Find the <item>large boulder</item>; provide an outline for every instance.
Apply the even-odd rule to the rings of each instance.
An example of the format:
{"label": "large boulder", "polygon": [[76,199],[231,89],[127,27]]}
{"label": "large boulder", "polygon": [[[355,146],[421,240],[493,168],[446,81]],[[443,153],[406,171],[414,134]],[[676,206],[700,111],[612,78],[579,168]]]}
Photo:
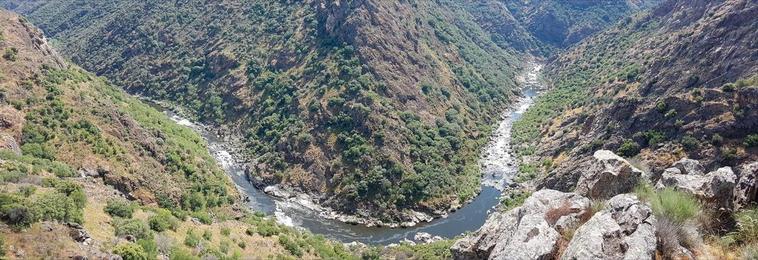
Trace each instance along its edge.
{"label": "large boulder", "polygon": [[582,171],[576,187],[575,192],[592,199],[607,199],[619,194],[632,192],[645,174],[640,170],[631,165],[628,161],[608,150],[599,150],[593,154],[593,160],[586,169],[579,169]]}
{"label": "large boulder", "polygon": [[588,221],[576,230],[576,231],[560,259],[654,259],[657,244],[655,224],[656,220],[649,206],[638,200],[636,196],[631,194],[623,194],[614,197],[607,202],[605,209],[597,213]]}
{"label": "large boulder", "polygon": [[744,164],[738,168],[739,179],[733,192],[733,205],[735,210],[749,207],[757,202],[758,202],[758,162],[751,162],[753,163]]}
{"label": "large boulder", "polygon": [[677,166],[677,168],[681,174],[677,173],[677,170],[671,169],[667,169],[662,175],[656,186],[657,189],[672,188],[692,194],[702,201],[719,209],[731,209],[733,194],[736,185],[737,177],[730,167],[723,167],[706,174],[700,174],[696,171],[683,170]]}
{"label": "large boulder", "polygon": [[687,158],[683,158],[672,165],[672,168],[675,168],[679,170],[681,174],[696,175],[705,175],[705,168],[701,165],[699,161]]}
{"label": "large boulder", "polygon": [[553,190],[540,190],[531,195],[521,206],[505,212],[499,212],[493,213],[483,226],[474,234],[457,241],[451,249],[455,259],[548,259],[555,258],[559,248],[558,243],[561,239],[561,232],[578,224],[583,217],[588,217],[591,200],[575,193],[566,193]]}

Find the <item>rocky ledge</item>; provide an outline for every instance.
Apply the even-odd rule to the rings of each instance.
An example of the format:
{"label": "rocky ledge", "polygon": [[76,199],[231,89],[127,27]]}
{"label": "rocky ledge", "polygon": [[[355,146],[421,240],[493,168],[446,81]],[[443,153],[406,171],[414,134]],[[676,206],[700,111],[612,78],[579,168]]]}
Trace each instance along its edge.
{"label": "rocky ledge", "polygon": [[[686,236],[694,239],[686,247],[669,238],[673,225],[663,216],[659,221],[648,203],[641,200],[633,192],[639,183],[655,183],[656,189],[673,189],[690,194],[706,205],[704,209],[716,209],[721,212],[732,212],[755,204],[758,200],[758,161],[736,167],[736,173],[729,167],[720,167],[709,172],[698,161],[685,158],[677,162],[660,174],[648,174],[636,168],[626,160],[608,151],[600,150],[583,163],[584,167],[576,169],[579,178],[572,193],[546,189],[536,191],[519,206],[507,211],[494,213],[478,231],[455,242],[451,249],[454,259],[654,259],[661,256],[666,256],[681,259],[709,258],[706,253],[698,251],[702,246],[697,229],[692,225],[676,226],[677,236]],[[651,180],[652,176],[661,176],[656,180]]]}

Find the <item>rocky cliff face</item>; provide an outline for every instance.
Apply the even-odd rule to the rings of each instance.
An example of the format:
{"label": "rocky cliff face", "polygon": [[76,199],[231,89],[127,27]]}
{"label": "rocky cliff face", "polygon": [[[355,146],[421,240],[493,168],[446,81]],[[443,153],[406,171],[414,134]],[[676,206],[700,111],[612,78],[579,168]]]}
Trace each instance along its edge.
{"label": "rocky cliff face", "polygon": [[[524,122],[514,128],[525,136],[541,137],[536,152],[554,163],[543,169],[548,175],[542,185],[563,190],[570,189],[578,176],[573,171],[589,153],[600,148],[610,149],[628,157],[637,156],[655,172],[660,172],[683,155],[702,161],[708,169],[731,166],[756,159],[755,142],[750,140],[756,138],[756,86],[755,78],[758,68],[755,58],[758,52],[755,44],[758,6],[752,1],[668,1],[648,14],[637,17],[592,38],[560,56],[547,67],[547,75],[555,87],[542,101],[538,101],[535,110],[527,113]],[[552,119],[541,119],[536,114],[549,107],[558,113],[550,112]]]}

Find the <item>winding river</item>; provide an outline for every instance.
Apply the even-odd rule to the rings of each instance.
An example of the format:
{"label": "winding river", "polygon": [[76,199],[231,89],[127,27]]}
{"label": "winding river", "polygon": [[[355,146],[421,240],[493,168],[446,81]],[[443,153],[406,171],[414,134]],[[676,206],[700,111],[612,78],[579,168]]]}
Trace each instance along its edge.
{"label": "winding river", "polygon": [[240,192],[249,197],[248,205],[251,209],[275,216],[280,224],[304,228],[315,234],[320,234],[346,243],[356,241],[363,243],[385,245],[407,239],[412,240],[417,233],[422,232],[445,238],[451,238],[464,233],[476,230],[483,225],[489,214],[499,202],[501,191],[516,174],[517,166],[510,145],[512,123],[520,118],[524,111],[531,105],[539,87],[538,75],[542,65],[535,62],[529,62],[526,71],[518,78],[523,84],[524,96],[504,114],[501,122],[492,137],[491,141],[485,149],[480,163],[483,171],[482,192],[469,203],[446,217],[438,219],[409,228],[369,227],[358,225],[353,225],[322,217],[319,213],[299,204],[274,198],[257,189],[247,180],[244,169],[228,149],[225,141],[196,124],[175,114],[167,112],[172,119],[180,124],[193,128],[201,134],[208,142],[210,151],[226,172],[230,175]]}

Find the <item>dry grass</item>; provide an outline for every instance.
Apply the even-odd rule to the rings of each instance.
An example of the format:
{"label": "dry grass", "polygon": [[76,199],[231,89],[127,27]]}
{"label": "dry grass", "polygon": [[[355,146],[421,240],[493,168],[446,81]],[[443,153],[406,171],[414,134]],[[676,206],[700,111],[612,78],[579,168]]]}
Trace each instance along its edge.
{"label": "dry grass", "polygon": [[570,202],[565,199],[560,206],[556,208],[552,208],[545,213],[545,219],[550,225],[554,225],[561,217],[581,212],[581,209],[573,208]]}
{"label": "dry grass", "polygon": [[68,227],[60,224],[46,222],[44,223],[36,223],[22,232],[15,232],[5,229],[0,229],[0,236],[4,237],[4,242],[7,253],[6,257],[11,260],[14,259],[67,259],[73,256],[86,254],[81,249],[69,236]]}

